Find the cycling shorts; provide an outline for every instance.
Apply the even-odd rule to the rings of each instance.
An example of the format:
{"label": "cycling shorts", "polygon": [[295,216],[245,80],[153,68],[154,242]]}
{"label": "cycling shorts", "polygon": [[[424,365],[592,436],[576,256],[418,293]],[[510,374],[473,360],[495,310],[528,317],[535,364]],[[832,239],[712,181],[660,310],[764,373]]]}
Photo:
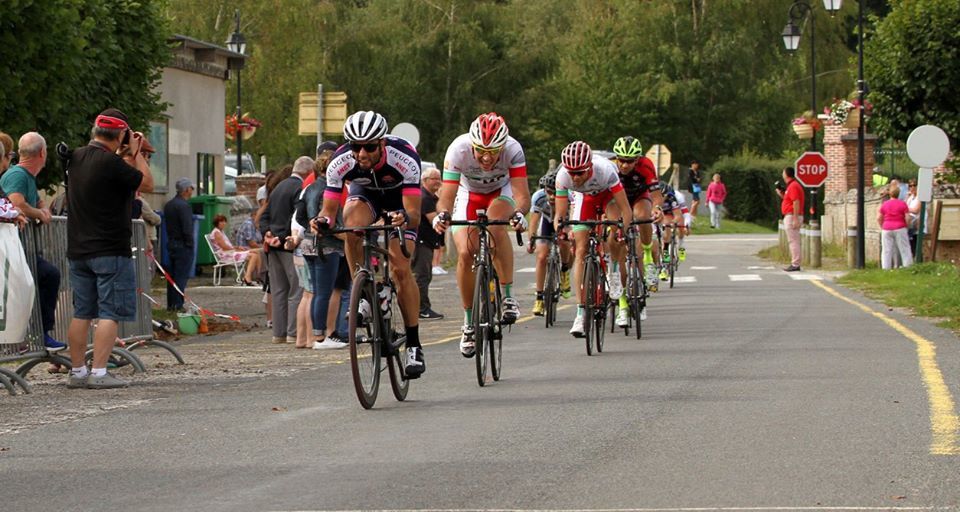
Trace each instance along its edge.
{"label": "cycling shorts", "polygon": [[[579,193],[575,201],[571,201],[571,212],[570,219],[583,221],[600,220],[601,216],[605,213],[607,206],[614,201],[614,195],[612,191],[608,190],[592,195]],[[591,229],[587,226],[579,225],[572,226],[574,231],[582,231]]]}
{"label": "cycling shorts", "polygon": [[[513,198],[511,185],[508,182],[504,187],[489,193],[470,192],[466,187],[460,186],[458,190],[454,205],[454,209],[452,215],[452,220],[477,220],[477,210],[488,210],[495,199],[504,199],[515,207],[515,202]],[[463,226],[454,226],[455,229]]]}
{"label": "cycling shorts", "polygon": [[[555,233],[554,225],[552,220],[545,217],[541,217],[538,228],[537,232],[537,236],[548,237],[553,237]],[[547,243],[543,240],[542,240],[537,240],[537,244]]]}
{"label": "cycling shorts", "polygon": [[396,211],[404,209],[402,198],[402,188],[398,187],[393,189],[381,190],[377,190],[369,189],[354,183],[350,183],[349,192],[346,202],[357,201],[362,201],[369,206],[374,219],[378,219],[382,217],[383,213]]}

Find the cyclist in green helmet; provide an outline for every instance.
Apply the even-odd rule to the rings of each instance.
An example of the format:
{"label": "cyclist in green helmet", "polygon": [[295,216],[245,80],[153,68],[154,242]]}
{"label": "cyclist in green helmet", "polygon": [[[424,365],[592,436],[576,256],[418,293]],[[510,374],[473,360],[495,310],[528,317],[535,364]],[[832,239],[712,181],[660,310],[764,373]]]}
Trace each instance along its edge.
{"label": "cyclist in green helmet", "polygon": [[[633,218],[639,220],[652,218],[653,207],[662,205],[663,199],[658,187],[659,182],[655,165],[650,159],[643,156],[642,146],[638,140],[630,135],[618,138],[613,147],[618,174],[633,212]],[[645,266],[644,275],[651,285],[657,285],[652,250],[652,224],[639,225],[640,241]],[[627,252],[625,244],[613,241],[610,246],[612,259],[618,262],[622,270]],[[628,306],[625,294],[620,296],[617,323],[621,327],[628,323]],[[620,272],[621,290],[625,290],[626,272]]]}

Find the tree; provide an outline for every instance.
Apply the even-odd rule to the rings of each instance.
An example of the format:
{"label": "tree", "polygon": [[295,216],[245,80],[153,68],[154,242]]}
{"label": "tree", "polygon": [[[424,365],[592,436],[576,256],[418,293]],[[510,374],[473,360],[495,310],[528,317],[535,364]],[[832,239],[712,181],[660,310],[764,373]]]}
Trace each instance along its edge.
{"label": "tree", "polygon": [[[147,130],[149,120],[156,119],[163,109],[159,96],[154,90],[163,66],[170,57],[167,41],[169,35],[160,0],[115,0],[108,3],[97,0],[11,0],[5,3],[0,25],[0,60],[7,69],[17,71],[4,74],[4,83],[0,90],[0,127],[15,138],[28,131],[39,131],[50,147],[62,140],[73,146],[87,142],[94,117],[105,108],[115,107],[125,111],[135,129]],[[51,148],[46,171],[38,176],[38,185],[49,190],[64,178],[59,162]]]}
{"label": "tree", "polygon": [[889,15],[877,23],[875,34],[866,41],[864,61],[865,73],[870,90],[868,98],[875,108],[871,123],[884,137],[905,140],[911,130],[921,125],[932,124],[941,127],[948,134],[954,147],[960,137],[960,99],[955,92],[960,79],[960,12],[960,4],[954,0],[900,0],[895,2]]}

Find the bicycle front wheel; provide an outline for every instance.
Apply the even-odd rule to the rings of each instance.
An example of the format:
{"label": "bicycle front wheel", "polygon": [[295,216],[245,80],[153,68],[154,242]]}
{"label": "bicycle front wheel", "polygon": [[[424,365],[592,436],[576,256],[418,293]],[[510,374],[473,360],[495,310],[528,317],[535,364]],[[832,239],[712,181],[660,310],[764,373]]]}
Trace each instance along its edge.
{"label": "bicycle front wheel", "polygon": [[584,266],[585,272],[583,288],[584,298],[584,308],[583,315],[584,324],[583,328],[587,355],[591,357],[593,350],[594,324],[596,323],[595,312],[597,306],[595,302],[595,292],[599,271],[597,262],[592,259],[588,259]]}
{"label": "bicycle front wheel", "polygon": [[545,326],[549,328],[555,321],[555,313],[557,305],[559,282],[559,271],[555,259],[548,259],[545,285],[543,291]]}
{"label": "bicycle front wheel", "polygon": [[[613,304],[608,297],[605,276],[600,275],[595,288],[593,290],[595,300],[595,304],[597,304],[595,326],[596,331],[595,336],[595,343],[597,354],[602,353],[605,333],[605,323],[607,318],[608,310],[611,314],[615,314]],[[615,324],[615,320],[611,319],[611,324]]]}
{"label": "bicycle front wheel", "polygon": [[[351,296],[349,313],[348,336],[351,366],[355,390],[361,405],[366,409],[372,408],[377,398],[381,366],[381,357],[380,353],[381,343],[384,339],[383,326],[373,282],[371,275],[366,270],[360,270],[354,278],[351,289]],[[365,314],[361,316],[361,307]]]}
{"label": "bicycle front wheel", "polygon": [[673,240],[671,244],[670,253],[670,257],[671,259],[669,269],[669,287],[672,289],[674,286],[674,280],[676,271],[678,267],[678,260],[677,241]]}
{"label": "bicycle front wheel", "polygon": [[489,329],[492,314],[490,306],[490,282],[485,267],[477,268],[475,284],[473,308],[473,319],[475,354],[474,354],[476,369],[477,381],[479,386],[485,386],[487,360],[486,355],[486,348],[490,336]]}

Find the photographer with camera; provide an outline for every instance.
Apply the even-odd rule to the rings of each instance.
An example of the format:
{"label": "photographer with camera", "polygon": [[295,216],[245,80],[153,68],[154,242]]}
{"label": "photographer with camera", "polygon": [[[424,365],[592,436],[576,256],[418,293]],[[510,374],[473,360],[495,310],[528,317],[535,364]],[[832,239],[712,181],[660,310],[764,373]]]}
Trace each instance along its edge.
{"label": "photographer with camera", "polygon": [[[154,182],[149,166],[141,152],[144,138],[142,133],[132,131],[124,112],[111,108],[102,112],[95,120],[89,145],[74,149],[69,167],[68,224],[68,254],[70,283],[73,290],[74,317],[69,327],[68,336],[72,367],[66,387],[98,389],[125,387],[129,384],[106,373],[107,360],[117,337],[119,322],[135,320],[137,295],[136,277],[131,248],[132,228],[131,217],[135,192],[152,192]],[[86,344],[91,320],[99,319],[94,335],[94,349],[92,369],[88,370],[85,361]],[[116,153],[128,145],[129,155],[124,159]]]}

